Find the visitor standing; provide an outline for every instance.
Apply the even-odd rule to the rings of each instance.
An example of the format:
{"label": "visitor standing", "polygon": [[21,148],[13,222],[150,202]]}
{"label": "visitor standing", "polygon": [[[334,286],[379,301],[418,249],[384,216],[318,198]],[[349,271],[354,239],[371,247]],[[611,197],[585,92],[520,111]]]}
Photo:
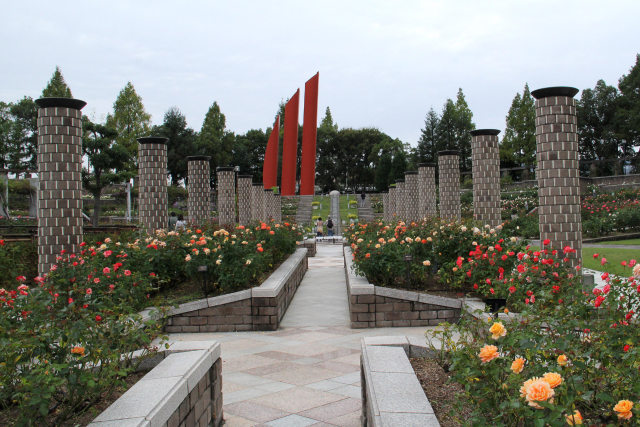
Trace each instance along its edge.
{"label": "visitor standing", "polygon": [[364,203],[366,198],[366,194],[364,190],[363,190],[361,194],[361,202],[360,206],[363,207],[364,207]]}
{"label": "visitor standing", "polygon": [[323,235],[323,221],[321,217],[318,217],[316,224],[316,229],[317,237],[322,237]]}
{"label": "visitor standing", "polygon": [[328,236],[334,236],[333,227],[333,222],[331,218],[332,217],[328,217],[327,224],[326,224],[328,232],[327,233]]}
{"label": "visitor standing", "polygon": [[171,212],[170,215],[168,224],[169,230],[174,230],[176,227],[176,222],[177,224],[178,219],[175,212]]}
{"label": "visitor standing", "polygon": [[175,227],[177,231],[184,231],[186,227],[186,223],[182,214],[180,214],[177,219]]}

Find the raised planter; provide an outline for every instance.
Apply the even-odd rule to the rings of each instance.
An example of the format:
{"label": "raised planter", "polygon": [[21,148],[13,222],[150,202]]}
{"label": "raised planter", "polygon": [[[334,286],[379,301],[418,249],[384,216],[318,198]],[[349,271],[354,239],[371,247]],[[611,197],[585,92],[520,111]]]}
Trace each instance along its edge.
{"label": "raised planter", "polygon": [[307,253],[306,256],[309,257],[314,257],[316,253],[316,238],[306,239],[306,237],[300,245],[301,246],[307,249]]}
{"label": "raised planter", "polygon": [[463,304],[461,300],[377,286],[368,282],[366,278],[355,274],[353,267],[351,249],[345,245],[344,250],[345,271],[349,301],[351,328],[424,326],[436,325],[446,321],[452,323],[459,321]]}
{"label": "raised planter", "polygon": [[258,287],[220,296],[203,299],[183,304],[170,310],[168,314],[168,321],[164,331],[171,333],[216,332],[271,330],[276,330],[308,267],[307,248],[299,248],[286,260]]}
{"label": "raised planter", "polygon": [[220,356],[220,344],[216,342],[181,342],[173,344],[170,348],[159,353],[150,361],[157,365],[117,400],[93,420],[89,427],[135,427],[173,426],[186,425],[219,426],[222,422],[222,362]]}
{"label": "raised planter", "polygon": [[428,350],[425,344],[409,337],[401,336],[393,337],[374,337],[362,338],[361,351],[362,426],[413,426],[434,427],[440,425],[410,363],[408,357],[422,357],[428,355]]}

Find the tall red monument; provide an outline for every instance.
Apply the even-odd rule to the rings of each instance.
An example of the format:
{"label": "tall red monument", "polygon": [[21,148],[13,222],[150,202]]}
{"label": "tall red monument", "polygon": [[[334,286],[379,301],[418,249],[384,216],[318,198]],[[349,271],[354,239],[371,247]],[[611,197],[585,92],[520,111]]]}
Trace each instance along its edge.
{"label": "tall red monument", "polygon": [[285,106],[284,130],[282,163],[281,186],[280,191],[281,195],[285,196],[294,195],[295,191],[297,162],[298,117],[299,103],[299,88]]}
{"label": "tall red monument", "polygon": [[277,116],[270,136],[266,148],[263,167],[263,185],[265,189],[269,189],[277,185],[278,157],[279,136],[280,122],[280,117]]}
{"label": "tall red monument", "polygon": [[299,195],[314,195],[316,154],[317,124],[318,86],[319,82],[319,72],[306,82],[305,87],[304,112],[304,118],[302,142],[302,154],[301,167],[300,188]]}

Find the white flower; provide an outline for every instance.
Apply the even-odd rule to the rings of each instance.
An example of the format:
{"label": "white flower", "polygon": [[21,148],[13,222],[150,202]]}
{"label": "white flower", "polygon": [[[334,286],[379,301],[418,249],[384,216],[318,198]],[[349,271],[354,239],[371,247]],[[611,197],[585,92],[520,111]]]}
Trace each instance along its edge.
{"label": "white flower", "polygon": [[216,265],[220,265],[222,262],[222,260],[221,259],[217,259],[216,261]]}
{"label": "white flower", "polygon": [[185,258],[185,261],[189,262],[189,260],[190,262],[192,258],[191,257],[188,253]]}
{"label": "white flower", "polygon": [[423,261],[423,265],[426,266],[430,266],[431,264],[432,263],[428,260],[424,260],[426,261]]}
{"label": "white flower", "polygon": [[252,261],[249,259],[247,259],[245,263],[245,265],[250,265]]}

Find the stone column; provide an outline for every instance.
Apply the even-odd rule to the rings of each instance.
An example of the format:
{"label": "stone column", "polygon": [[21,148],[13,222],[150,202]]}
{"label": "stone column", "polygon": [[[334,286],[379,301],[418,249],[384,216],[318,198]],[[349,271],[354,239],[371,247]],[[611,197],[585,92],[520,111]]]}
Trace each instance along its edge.
{"label": "stone column", "polygon": [[187,156],[188,164],[188,212],[189,222],[201,225],[210,220],[211,210],[211,202],[210,198],[211,194],[210,177],[210,156]]}
{"label": "stone column", "polygon": [[251,189],[251,221],[258,221],[262,220],[262,209],[263,191],[262,184],[258,183],[253,183]]}
{"label": "stone column", "polygon": [[272,206],[272,202],[273,190],[271,189],[264,189],[263,194],[263,222],[269,222],[273,217]]}
{"label": "stone column", "polygon": [[150,234],[159,229],[166,229],[168,225],[168,203],[167,180],[167,146],[168,138],[160,137],[143,137],[138,139],[138,167],[139,183],[138,187],[139,195],[139,218],[140,226]]}
{"label": "stone column", "polygon": [[238,222],[242,225],[247,225],[251,219],[251,202],[252,180],[252,175],[238,175]]}
{"label": "stone column", "polygon": [[427,217],[437,217],[437,206],[435,172],[435,163],[422,163],[418,165],[418,193],[419,197],[418,206],[418,219],[423,219]]}
{"label": "stone column", "polygon": [[387,222],[390,220],[390,216],[389,207],[390,209],[389,202],[389,193],[387,192],[383,192],[382,194],[383,208],[383,221]]}
{"label": "stone column", "polygon": [[77,253],[83,237],[82,208],[81,192],[82,186],[81,172],[82,168],[82,115],[81,110],[87,103],[83,101],[67,98],[42,98],[35,101],[39,108],[37,122],[38,133],[37,144],[38,148],[37,161],[39,181],[38,196],[39,201],[37,218],[38,230],[38,275],[48,274],[52,265],[56,264],[56,258],[64,249],[69,253]]}
{"label": "stone column", "polygon": [[218,212],[218,224],[222,227],[233,227],[236,222],[236,200],[235,177],[234,167],[219,167],[216,169],[217,179],[217,196],[218,200],[217,204]]}
{"label": "stone column", "polygon": [[573,266],[581,263],[582,235],[580,203],[579,160],[577,129],[576,104],[573,98],[579,90],[571,87],[550,87],[536,90],[531,93],[535,97],[536,121],[537,172],[539,205],[538,209],[540,236],[540,240],[550,239],[552,248],[562,251],[564,247],[569,246],[577,251],[568,256]]}
{"label": "stone column", "polygon": [[438,152],[439,184],[440,214],[441,218],[448,221],[461,219],[460,184],[459,156],[458,151],[450,150],[447,150]]}
{"label": "stone column", "polygon": [[488,224],[493,228],[502,223],[501,217],[500,182],[500,164],[498,140],[498,135],[500,131],[496,129],[480,129],[471,131],[472,139],[471,143],[472,147],[472,165],[473,199],[474,219],[481,222],[483,225]]}
{"label": "stone column", "polygon": [[273,197],[273,215],[274,221],[279,224],[282,220],[282,198],[281,194],[274,194]]}
{"label": "stone column", "polygon": [[418,220],[418,171],[405,171],[405,190],[406,212],[406,217],[407,222],[416,221]]}
{"label": "stone column", "polygon": [[394,186],[391,187],[390,186],[388,192],[389,196],[389,209],[388,220],[391,221],[395,221],[397,218],[396,204],[397,196],[397,188]]}
{"label": "stone column", "polygon": [[405,188],[405,184],[404,180],[398,179],[396,181],[396,208],[397,220],[406,221],[406,209]]}

